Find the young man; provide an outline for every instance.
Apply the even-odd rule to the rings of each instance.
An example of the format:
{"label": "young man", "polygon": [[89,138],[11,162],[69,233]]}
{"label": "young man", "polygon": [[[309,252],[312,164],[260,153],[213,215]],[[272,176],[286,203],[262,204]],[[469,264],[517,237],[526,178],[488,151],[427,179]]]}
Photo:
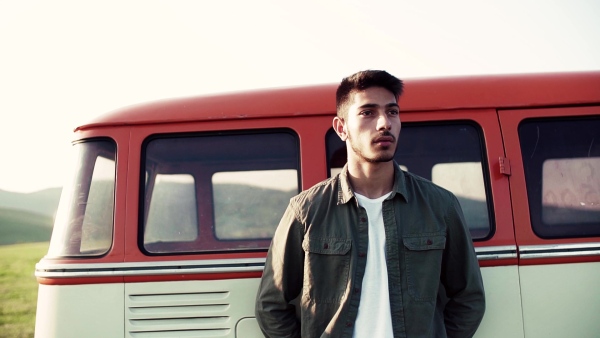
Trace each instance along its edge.
{"label": "young man", "polygon": [[[333,128],[347,146],[348,160],[341,173],[308,189],[292,199],[276,231],[267,259],[256,302],[256,317],[266,337],[472,337],[483,316],[485,306],[483,285],[476,255],[457,199],[449,192],[420,177],[401,171],[393,159],[401,127],[398,99],[403,89],[402,81],[383,71],[363,71],[343,79],[336,93],[337,115],[333,120]],[[291,301],[299,297],[299,318]]]}

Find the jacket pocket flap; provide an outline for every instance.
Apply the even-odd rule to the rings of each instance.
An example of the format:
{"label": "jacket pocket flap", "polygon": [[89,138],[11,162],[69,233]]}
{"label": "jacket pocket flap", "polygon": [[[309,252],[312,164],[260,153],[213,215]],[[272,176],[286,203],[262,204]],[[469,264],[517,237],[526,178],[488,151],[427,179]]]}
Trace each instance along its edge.
{"label": "jacket pocket flap", "polygon": [[407,236],[403,237],[403,242],[406,248],[410,250],[417,251],[429,250],[440,249],[445,249],[446,239],[445,234],[431,234],[427,235]]}
{"label": "jacket pocket flap", "polygon": [[333,255],[344,255],[348,253],[351,247],[351,239],[325,238],[312,238],[308,237],[303,240],[302,246],[305,252]]}

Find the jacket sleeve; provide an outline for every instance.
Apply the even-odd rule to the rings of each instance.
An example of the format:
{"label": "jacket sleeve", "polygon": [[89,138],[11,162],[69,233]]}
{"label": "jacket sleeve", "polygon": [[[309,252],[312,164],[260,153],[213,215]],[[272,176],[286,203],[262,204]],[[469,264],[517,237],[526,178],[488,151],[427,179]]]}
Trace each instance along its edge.
{"label": "jacket sleeve", "polygon": [[444,320],[448,337],[473,337],[483,317],[485,309],[485,296],[482,278],[478,262],[469,231],[458,201],[455,196],[445,216],[448,227],[447,239],[441,278],[448,298],[448,302],[444,311]]}
{"label": "jacket sleeve", "polygon": [[297,318],[295,307],[289,302],[299,295],[302,289],[303,279],[304,253],[302,246],[304,231],[302,224],[297,219],[292,199],[286,210],[275,233],[269,249],[261,281],[259,287],[255,307],[256,318],[265,337],[300,337],[300,324]]}

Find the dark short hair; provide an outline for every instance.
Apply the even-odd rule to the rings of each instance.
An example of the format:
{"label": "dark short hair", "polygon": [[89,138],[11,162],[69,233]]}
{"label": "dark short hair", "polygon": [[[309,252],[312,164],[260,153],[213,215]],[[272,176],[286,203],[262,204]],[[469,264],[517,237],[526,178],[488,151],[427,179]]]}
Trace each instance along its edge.
{"label": "dark short hair", "polygon": [[338,117],[344,118],[348,108],[351,93],[355,91],[361,91],[373,87],[381,87],[391,92],[396,98],[397,101],[403,91],[403,81],[382,70],[366,70],[358,72],[343,79],[336,91],[336,108]]}

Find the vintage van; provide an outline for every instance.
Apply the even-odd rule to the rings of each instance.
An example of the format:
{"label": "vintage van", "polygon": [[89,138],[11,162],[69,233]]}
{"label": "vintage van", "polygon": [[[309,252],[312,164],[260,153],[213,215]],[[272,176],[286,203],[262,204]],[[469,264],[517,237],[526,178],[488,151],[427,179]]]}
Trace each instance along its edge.
{"label": "vintage van", "polygon": [[[75,129],[71,180],[64,187],[48,254],[35,266],[39,287],[35,335],[42,337],[262,337],[254,317],[254,299],[270,240],[290,197],[339,171],[346,161],[345,147],[332,130],[336,84],[159,101],[116,111]],[[509,337],[600,337],[600,72],[406,79],[406,91],[400,102],[403,125],[396,157],[402,168],[422,176],[454,192],[461,202],[480,262],[486,290],[487,311],[476,337]]]}

